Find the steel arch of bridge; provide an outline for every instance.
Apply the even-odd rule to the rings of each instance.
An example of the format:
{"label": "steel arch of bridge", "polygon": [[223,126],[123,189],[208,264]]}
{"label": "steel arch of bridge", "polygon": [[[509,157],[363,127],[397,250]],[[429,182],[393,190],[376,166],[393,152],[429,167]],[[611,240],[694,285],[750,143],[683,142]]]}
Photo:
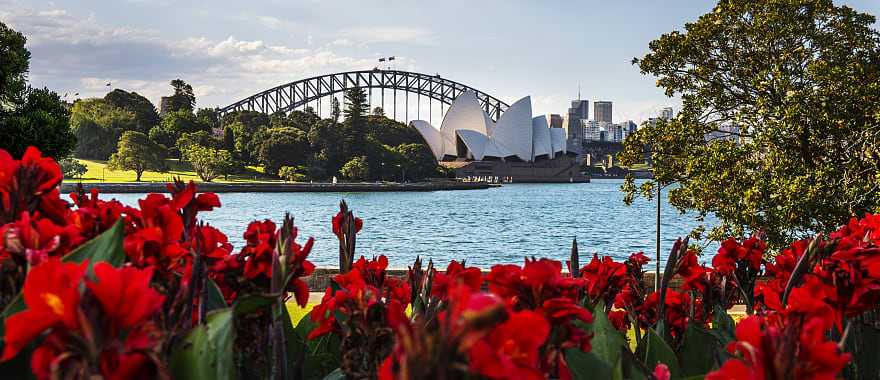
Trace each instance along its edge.
{"label": "steel arch of bridge", "polygon": [[266,90],[219,109],[220,117],[235,111],[254,111],[270,114],[276,112],[288,112],[318,100],[352,88],[370,89],[374,88],[400,90],[424,96],[448,105],[464,91],[473,91],[483,108],[494,121],[510,106],[506,103],[486,93],[466,85],[434,75],[430,75],[406,71],[373,69],[329,74],[313,77],[292,82]]}

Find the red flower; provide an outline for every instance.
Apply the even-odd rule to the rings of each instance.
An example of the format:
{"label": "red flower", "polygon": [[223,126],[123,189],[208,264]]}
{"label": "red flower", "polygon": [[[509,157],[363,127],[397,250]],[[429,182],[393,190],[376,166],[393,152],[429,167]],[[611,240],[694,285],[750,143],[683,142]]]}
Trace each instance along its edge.
{"label": "red flower", "polygon": [[835,343],[828,340],[825,335],[827,329],[821,319],[813,318],[792,320],[768,319],[757,316],[751,316],[739,323],[736,330],[736,342],[730,344],[728,350],[733,354],[739,353],[740,357],[726,361],[719,370],[709,373],[706,378],[710,380],[743,379],[780,379],[785,378],[808,379],[835,379],[849,360],[849,354],[840,353]]}
{"label": "red flower", "polygon": [[545,379],[539,368],[540,348],[547,339],[550,331],[550,325],[541,315],[530,311],[522,311],[512,314],[508,320],[497,327],[485,338],[475,343],[469,350],[470,367],[472,371],[491,379]]}
{"label": "red flower", "polygon": [[[342,228],[342,224],[347,214],[340,210],[332,219],[332,231],[336,236],[341,238],[343,233]],[[361,230],[363,226],[363,222],[361,218],[354,217],[354,221],[355,229],[355,233],[357,233]]]}
{"label": "red flower", "polygon": [[102,262],[96,264],[93,269],[97,279],[96,283],[87,279],[86,285],[99,301],[105,313],[115,328],[126,329],[140,325],[162,307],[164,297],[149,286],[153,273],[153,268],[140,270],[133,267],[115,268],[108,264]]}
{"label": "red flower", "polygon": [[250,223],[244,235],[247,244],[242,250],[240,254],[245,258],[244,273],[246,278],[252,279],[262,275],[271,280],[272,270],[272,253],[276,247],[276,226],[271,220],[265,220],[261,222],[255,221]]}
{"label": "red flower", "polygon": [[463,285],[474,291],[479,291],[482,281],[482,273],[478,267],[467,267],[452,259],[444,273],[438,272],[434,274],[431,294],[443,300],[447,299],[449,288],[456,285]]}
{"label": "red flower", "polygon": [[658,363],[655,367],[653,374],[653,378],[656,380],[670,380],[671,376],[670,370],[669,370],[668,366],[662,363]]}
{"label": "red flower", "polygon": [[87,264],[62,263],[57,259],[51,259],[31,270],[25,280],[23,291],[24,299],[27,309],[11,316],[5,320],[5,342],[2,361],[8,360],[15,356],[21,349],[47,329],[60,324],[72,330],[78,329],[77,313],[80,297],[78,286],[84,274]]}
{"label": "red flower", "polygon": [[18,221],[0,227],[0,259],[9,258],[14,255],[20,258],[19,262],[27,261],[31,265],[37,265],[45,261],[50,257],[59,257],[67,253],[82,241],[76,226],[68,225],[64,227],[59,226],[47,219],[36,218],[24,211]]}

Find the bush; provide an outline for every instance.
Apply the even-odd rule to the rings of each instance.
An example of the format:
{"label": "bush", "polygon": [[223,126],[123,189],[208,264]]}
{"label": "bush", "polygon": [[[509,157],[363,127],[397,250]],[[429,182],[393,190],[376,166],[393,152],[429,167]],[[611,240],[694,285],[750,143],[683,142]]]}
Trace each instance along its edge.
{"label": "bush", "polygon": [[294,182],[304,182],[308,180],[308,176],[301,172],[305,170],[301,167],[282,166],[278,171],[278,176],[283,179],[287,181]]}
{"label": "bush", "polygon": [[365,180],[369,178],[369,167],[365,156],[357,156],[345,164],[343,166],[340,170],[340,174],[345,178],[353,180]]}
{"label": "bush", "polygon": [[64,178],[81,178],[87,171],[87,167],[76,159],[68,157],[59,161]]}

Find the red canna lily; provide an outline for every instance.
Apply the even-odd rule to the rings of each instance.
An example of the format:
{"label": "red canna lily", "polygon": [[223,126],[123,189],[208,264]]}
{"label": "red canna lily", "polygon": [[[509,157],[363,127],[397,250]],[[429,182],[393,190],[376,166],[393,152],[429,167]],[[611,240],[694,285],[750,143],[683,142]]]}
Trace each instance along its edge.
{"label": "red canna lily", "polygon": [[478,267],[467,267],[455,260],[451,260],[445,272],[435,272],[431,292],[433,296],[438,297],[443,300],[447,299],[450,287],[457,285],[464,285],[474,291],[478,291],[482,283],[482,273]]}
{"label": "red canna lily", "polygon": [[545,379],[539,367],[540,349],[548,337],[550,330],[550,325],[540,314],[529,311],[522,311],[511,314],[509,319],[497,327],[486,337],[474,343],[468,352],[471,371],[491,379]]}
{"label": "red canna lily", "polygon": [[115,329],[128,329],[141,324],[162,307],[164,297],[150,287],[150,282],[153,275],[154,268],[149,268],[142,270],[132,267],[115,268],[104,262],[96,264],[93,268],[97,281],[85,281],[88,288],[95,296]]}
{"label": "red canna lily", "polygon": [[57,259],[49,259],[44,263],[31,269],[25,281],[23,291],[24,299],[27,309],[9,317],[5,320],[4,352],[0,361],[8,360],[15,356],[20,350],[43,332],[55,326],[60,325],[72,330],[78,329],[77,310],[80,301],[79,284],[84,274],[87,263],[80,264],[64,263]]}

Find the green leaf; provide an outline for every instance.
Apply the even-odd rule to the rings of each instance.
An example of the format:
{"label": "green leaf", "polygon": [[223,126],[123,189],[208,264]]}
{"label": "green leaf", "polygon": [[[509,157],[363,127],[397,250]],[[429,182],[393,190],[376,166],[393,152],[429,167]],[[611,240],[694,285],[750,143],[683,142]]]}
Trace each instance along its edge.
{"label": "green leaf", "polygon": [[646,380],[650,378],[650,372],[644,364],[629,350],[623,350],[621,357],[622,378],[630,380]]}
{"label": "green leaf", "polygon": [[236,316],[244,315],[268,308],[279,301],[279,296],[270,294],[251,294],[238,298],[233,305],[234,312]]}
{"label": "green leaf", "polygon": [[324,380],[336,380],[345,379],[346,377],[344,373],[342,372],[341,368],[337,368],[337,369],[333,371],[326,376],[325,375]]}
{"label": "green leaf", "polygon": [[207,318],[207,323],[194,327],[173,352],[169,368],[173,378],[202,380],[217,379],[222,380],[235,378],[233,344],[235,340],[234,315],[232,307],[210,313]]}
{"label": "green leaf", "polygon": [[590,352],[584,352],[577,348],[572,348],[565,351],[565,358],[572,376],[573,380],[604,379],[612,379],[612,364],[605,361],[599,357],[596,353]]}
{"label": "green leaf", "polygon": [[729,343],[735,340],[735,322],[726,311],[725,309],[720,306],[716,305],[714,309],[713,325],[711,332],[718,338],[719,342],[722,346],[726,346]]}
{"label": "green leaf", "polygon": [[208,278],[208,289],[206,303],[206,311],[210,312],[211,311],[228,307],[225,299],[218,285],[212,280]]}
{"label": "green leaf", "polygon": [[713,369],[715,365],[715,353],[718,348],[718,340],[704,328],[693,323],[689,323],[688,327],[684,334],[682,346],[680,350],[681,366],[681,375],[689,377],[699,375],[704,375]]}
{"label": "green leaf", "polygon": [[61,261],[80,263],[89,259],[89,273],[91,269],[97,262],[108,262],[116,268],[124,263],[126,256],[123,248],[124,228],[121,217],[112,227],[95,238],[85,243],[63,257]]}
{"label": "green leaf", "polygon": [[300,320],[299,324],[295,327],[296,341],[300,343],[290,351],[290,355],[303,358],[302,378],[308,380],[318,380],[322,379],[334,370],[340,367],[340,359],[341,355],[340,344],[341,342],[336,334],[328,334],[312,340],[307,339],[308,335],[313,329],[317,327],[316,323],[312,321],[309,313]]}
{"label": "green leaf", "polygon": [[642,358],[646,368],[653,370],[658,363],[666,364],[670,371],[673,378],[678,378],[681,374],[677,357],[675,353],[669,346],[662,337],[657,334],[653,329],[647,329],[644,336],[645,344],[644,342],[645,352]]}
{"label": "green leaf", "polygon": [[601,302],[594,308],[593,315],[593,322],[589,326],[588,331],[593,334],[591,341],[592,348],[591,352],[595,354],[612,368],[618,364],[621,352],[624,348],[626,344],[626,339],[612,324],[604,311],[605,305]]}

